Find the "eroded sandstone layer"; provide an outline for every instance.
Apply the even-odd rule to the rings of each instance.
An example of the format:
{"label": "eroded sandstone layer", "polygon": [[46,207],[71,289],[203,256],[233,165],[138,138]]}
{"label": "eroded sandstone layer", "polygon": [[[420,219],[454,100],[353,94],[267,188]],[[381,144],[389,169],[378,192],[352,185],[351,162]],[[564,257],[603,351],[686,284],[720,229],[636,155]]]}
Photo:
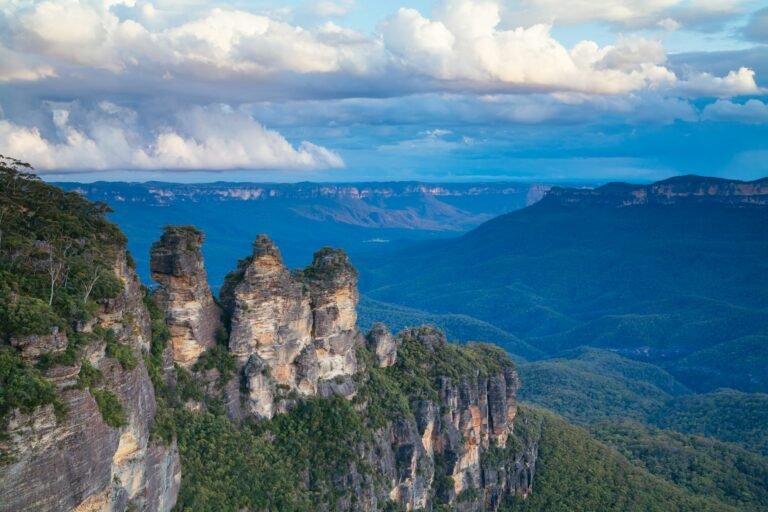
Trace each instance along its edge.
{"label": "eroded sandstone layer", "polygon": [[159,285],[155,295],[158,306],[165,312],[167,325],[170,331],[174,362],[184,367],[189,367],[197,361],[202,353],[215,345],[217,332],[220,326],[221,311],[214,299],[209,286],[201,250],[204,239],[203,233],[191,227],[168,226],[160,240],[153,245],[151,253],[151,267],[152,277]]}
{"label": "eroded sandstone layer", "polygon": [[247,390],[246,412],[261,418],[269,418],[289,405],[294,398],[319,395],[326,396],[337,394],[348,396],[355,391],[350,379],[357,369],[355,346],[360,337],[356,326],[357,274],[344,252],[326,248],[316,253],[313,263],[301,272],[292,272],[287,269],[277,248],[269,238],[261,234],[254,243],[252,256],[243,262],[238,270],[229,276],[222,291],[222,299],[231,318],[229,349],[238,360]]}

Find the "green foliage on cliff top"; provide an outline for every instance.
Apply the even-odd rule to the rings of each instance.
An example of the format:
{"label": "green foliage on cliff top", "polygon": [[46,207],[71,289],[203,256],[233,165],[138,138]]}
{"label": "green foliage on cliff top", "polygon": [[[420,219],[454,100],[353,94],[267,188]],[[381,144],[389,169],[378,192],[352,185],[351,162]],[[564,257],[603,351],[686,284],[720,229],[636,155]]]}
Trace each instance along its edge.
{"label": "green foliage on cliff top", "polygon": [[96,300],[115,296],[122,287],[112,270],[118,252],[125,245],[125,239],[117,227],[105,219],[109,209],[104,203],[91,203],[75,192],[65,192],[58,188],[44,183],[34,175],[27,172],[26,165],[0,156],[0,337],[50,333],[52,327],[67,328],[72,320],[87,319],[92,315]]}
{"label": "green foliage on cliff top", "polygon": [[514,368],[513,363],[502,349],[493,345],[478,343],[469,343],[465,344],[451,343],[437,344],[431,348],[419,340],[421,335],[434,336],[440,331],[428,326],[420,328],[408,330],[398,335],[401,341],[398,351],[397,361],[390,372],[398,382],[403,391],[413,398],[419,397],[437,399],[441,379],[450,379],[454,382],[497,374],[507,367]]}

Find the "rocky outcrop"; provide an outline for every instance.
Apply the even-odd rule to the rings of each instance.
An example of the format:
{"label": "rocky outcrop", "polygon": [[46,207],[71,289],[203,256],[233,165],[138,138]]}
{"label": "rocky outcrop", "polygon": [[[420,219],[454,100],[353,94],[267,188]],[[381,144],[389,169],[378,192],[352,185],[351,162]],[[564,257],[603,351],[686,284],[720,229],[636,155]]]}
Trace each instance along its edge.
{"label": "rocky outcrop", "polygon": [[376,356],[379,367],[385,368],[391,366],[395,363],[397,355],[397,340],[392,335],[388,328],[383,323],[377,323],[372,326],[371,330],[366,336],[366,343],[368,347]]}
{"label": "rocky outcrop", "polygon": [[[412,365],[416,364],[429,373],[433,389],[413,389],[409,401],[411,415],[393,414],[386,426],[374,431],[372,444],[364,448],[362,457],[374,470],[380,481],[388,482],[383,489],[369,488],[364,496],[365,509],[378,510],[385,501],[393,501],[403,510],[434,510],[438,505],[465,512],[496,511],[504,500],[513,496],[526,497],[531,493],[538,448],[538,438],[522,430],[516,431],[514,427],[517,409],[516,394],[520,384],[512,363],[502,355],[471,352],[455,354],[455,347],[449,347],[442,332],[430,327],[403,330],[388,346],[404,346],[412,360],[399,363],[388,358],[388,370],[402,376],[412,371]],[[468,354],[479,363],[476,367],[450,368],[451,353],[461,358]],[[386,339],[387,330],[378,325],[367,337],[369,348],[372,352],[377,345],[373,340]]]}
{"label": "rocky outcrop", "polygon": [[197,361],[202,353],[215,345],[217,332],[220,326],[221,310],[215,302],[208,283],[201,250],[204,236],[201,232],[191,227],[168,226],[160,240],[153,245],[151,253],[151,267],[152,277],[159,285],[155,295],[158,306],[164,311],[171,336],[171,343],[174,362],[188,368]]}
{"label": "rocky outcrop", "polygon": [[23,359],[33,362],[38,360],[43,354],[56,354],[64,352],[68,344],[68,339],[65,333],[59,332],[55,329],[56,332],[46,335],[33,335],[14,337],[10,338],[10,344],[20,350]]}
{"label": "rocky outcrop", "polygon": [[279,251],[272,241],[262,234],[254,242],[252,256],[243,262],[238,270],[229,276],[222,290],[222,300],[231,318],[229,350],[238,360],[246,386],[246,412],[261,418],[270,418],[276,411],[290,402],[292,395],[300,397],[335,394],[350,395],[355,392],[350,379],[357,369],[355,346],[360,337],[356,327],[357,274],[342,251],[327,249],[319,251],[311,265],[301,272],[291,273],[285,266]]}
{"label": "rocky outcrop", "polygon": [[[6,439],[0,441],[0,449],[11,461],[0,467],[0,512],[28,510],[124,511],[128,509],[150,511],[169,511],[175,503],[180,479],[179,457],[175,444],[167,447],[152,440],[150,434],[156,410],[153,387],[141,358],[141,349],[148,349],[151,336],[149,316],[143,304],[143,293],[136,274],[126,263],[125,254],[120,254],[114,271],[123,284],[123,290],[116,298],[102,301],[93,321],[82,327],[84,336],[91,340],[82,350],[82,357],[72,366],[57,366],[47,371],[46,376],[56,387],[67,414],[58,417],[51,404],[28,415],[14,410],[9,421]],[[91,390],[77,385],[82,361],[87,361],[103,374],[101,389],[114,393],[125,412],[125,425],[116,429],[106,424]],[[137,361],[133,368],[125,368],[115,359],[106,355],[106,342],[92,332],[109,332],[111,341],[129,348]]]}

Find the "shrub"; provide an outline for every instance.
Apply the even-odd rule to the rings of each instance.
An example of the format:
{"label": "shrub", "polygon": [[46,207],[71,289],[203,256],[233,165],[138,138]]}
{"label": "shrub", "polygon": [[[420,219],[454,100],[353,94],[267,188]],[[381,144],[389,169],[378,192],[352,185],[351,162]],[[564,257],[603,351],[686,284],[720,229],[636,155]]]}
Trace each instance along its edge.
{"label": "shrub", "polygon": [[108,390],[91,390],[92,395],[96,401],[103,420],[108,425],[115,428],[119,428],[127,425],[127,421],[123,407],[118,398],[114,393]]}

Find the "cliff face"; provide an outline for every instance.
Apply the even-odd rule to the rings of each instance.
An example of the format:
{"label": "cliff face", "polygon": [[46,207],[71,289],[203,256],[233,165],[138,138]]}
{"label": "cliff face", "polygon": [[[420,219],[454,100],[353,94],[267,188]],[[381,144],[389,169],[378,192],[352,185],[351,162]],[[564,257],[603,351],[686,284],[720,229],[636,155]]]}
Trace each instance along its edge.
{"label": "cliff face", "polygon": [[230,352],[235,356],[242,371],[247,389],[246,411],[258,417],[271,418],[275,412],[289,405],[293,396],[307,396],[339,394],[348,395],[354,391],[350,379],[357,369],[354,347],[359,336],[356,326],[357,274],[342,252],[328,250],[320,251],[311,266],[301,273],[292,273],[285,267],[278,249],[267,237],[261,235],[256,240],[252,257],[230,278],[222,291],[222,299],[231,314]]}
{"label": "cliff face", "polygon": [[721,204],[737,206],[768,206],[768,180],[764,179],[748,182],[690,175],[672,178],[648,185],[636,185],[625,183],[613,183],[593,189],[573,189],[554,187],[547,195],[544,201],[553,201],[563,204],[609,206],[622,207],[655,204],[661,205],[682,204]]}
{"label": "cliff face", "polygon": [[[176,444],[166,447],[149,439],[156,409],[153,387],[141,358],[141,349],[148,349],[151,337],[149,320],[137,275],[127,264],[124,253],[119,257],[114,270],[122,285],[122,291],[113,299],[101,301],[92,321],[78,327],[81,334],[91,341],[82,348],[82,358],[73,365],[55,366],[46,372],[47,379],[54,384],[67,414],[57,417],[51,404],[26,415],[14,410],[8,423],[7,439],[0,441],[0,450],[12,460],[0,469],[0,511],[51,510],[104,511],[133,509],[151,511],[169,511],[175,503],[180,481],[180,467]],[[105,422],[93,391],[80,385],[78,377],[84,364],[90,364],[104,376],[102,389],[114,392],[125,413],[124,426],[112,427]],[[135,363],[126,367],[108,354],[108,343],[115,343],[131,352]],[[110,332],[109,342],[93,333]],[[71,343],[62,333],[55,337],[58,342]],[[26,354],[33,362],[38,355],[27,349]]]}
{"label": "cliff face", "polygon": [[153,245],[151,253],[151,265],[152,279],[160,284],[154,295],[159,307],[165,312],[167,325],[170,331],[173,360],[182,366],[189,367],[195,363],[203,352],[215,345],[217,332],[220,326],[221,311],[213,298],[207,279],[201,251],[204,235],[192,227],[168,227],[159,241]]}
{"label": "cliff face", "polygon": [[[377,432],[374,454],[368,458],[390,483],[388,498],[406,510],[431,509],[439,504],[450,505],[452,510],[473,511],[496,511],[504,499],[513,496],[525,497],[531,492],[537,452],[536,439],[514,434],[514,421],[517,409],[516,395],[520,382],[511,363],[507,361],[488,368],[468,368],[466,372],[443,375],[434,367],[434,396],[425,395],[420,389],[413,389],[409,397],[410,408],[413,414],[399,417]],[[445,360],[443,356],[456,349],[448,346],[442,333],[431,327],[404,330],[397,337],[397,344],[409,353],[406,360],[395,362],[391,370],[408,374],[414,366]]]}

